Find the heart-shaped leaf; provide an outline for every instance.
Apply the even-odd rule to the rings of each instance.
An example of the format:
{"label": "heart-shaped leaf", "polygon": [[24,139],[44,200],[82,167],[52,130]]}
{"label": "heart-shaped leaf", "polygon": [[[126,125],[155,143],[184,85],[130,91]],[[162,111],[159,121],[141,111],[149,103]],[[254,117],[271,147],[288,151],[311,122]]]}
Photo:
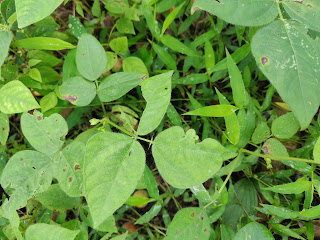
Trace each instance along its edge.
{"label": "heart-shaped leaf", "polygon": [[222,155],[224,149],[218,141],[209,138],[197,144],[195,142],[198,138],[193,129],[189,130],[186,134],[181,127],[172,127],[162,132],[155,138],[152,153],[161,175],[171,186],[178,188],[188,188],[202,183],[211,177],[220,169],[223,160]]}

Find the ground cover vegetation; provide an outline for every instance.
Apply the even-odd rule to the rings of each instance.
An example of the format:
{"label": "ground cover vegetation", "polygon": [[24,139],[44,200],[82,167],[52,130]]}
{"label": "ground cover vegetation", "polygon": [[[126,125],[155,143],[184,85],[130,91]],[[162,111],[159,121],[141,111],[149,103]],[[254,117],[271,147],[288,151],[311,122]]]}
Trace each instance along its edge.
{"label": "ground cover vegetation", "polygon": [[207,240],[280,239],[315,239],[320,236],[320,178],[319,174],[320,154],[320,121],[319,115],[320,95],[320,1],[313,0],[111,0],[2,0],[1,5],[0,46],[0,202],[0,239],[52,240],[125,239]]}

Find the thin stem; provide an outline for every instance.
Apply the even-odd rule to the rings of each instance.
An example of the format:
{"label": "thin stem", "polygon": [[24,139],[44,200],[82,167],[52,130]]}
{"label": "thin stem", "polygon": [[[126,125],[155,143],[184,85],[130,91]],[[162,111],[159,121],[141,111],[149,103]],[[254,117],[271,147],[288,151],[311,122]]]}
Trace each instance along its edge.
{"label": "thin stem", "polygon": [[[107,113],[103,102],[100,100],[100,104],[101,104],[103,110],[104,116],[105,118],[107,115]],[[95,80],[96,89],[98,89],[99,85],[97,80]]]}
{"label": "thin stem", "polygon": [[295,161],[304,162],[312,164],[319,164],[317,163],[316,162],[312,160],[299,158],[289,157],[276,156],[261,154],[244,149],[241,149],[242,152],[244,152],[264,158],[269,158],[275,160],[290,160]]}

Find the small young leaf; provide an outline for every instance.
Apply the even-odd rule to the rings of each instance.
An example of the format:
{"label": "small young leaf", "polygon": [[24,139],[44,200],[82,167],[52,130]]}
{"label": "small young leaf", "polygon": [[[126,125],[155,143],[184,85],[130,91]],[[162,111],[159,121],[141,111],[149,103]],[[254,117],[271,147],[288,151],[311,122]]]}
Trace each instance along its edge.
{"label": "small young leaf", "polygon": [[214,67],[215,65],[215,53],[211,44],[208,40],[205,43],[205,56],[206,70],[208,71]]}
{"label": "small young leaf", "polygon": [[164,63],[168,68],[169,69],[173,70],[177,70],[176,62],[175,61],[167,51],[166,51],[161,47],[155,43],[154,43],[149,40],[154,50],[157,54],[159,57]]}
{"label": "small young leaf", "polygon": [[167,235],[166,240],[179,240],[177,239],[190,240],[198,239],[204,240],[208,240],[210,236],[210,230],[211,232],[210,223],[208,217],[205,211],[200,208],[196,208],[192,207],[193,208],[184,208],[177,213],[174,218],[167,231]]}
{"label": "small young leaf", "polygon": [[148,222],[158,214],[162,208],[163,201],[161,200],[159,201],[153,205],[151,209],[137,220],[135,223],[136,224],[144,224]]}
{"label": "small young leaf", "polygon": [[29,49],[48,50],[53,50],[55,51],[67,49],[72,49],[76,47],[73,45],[57,38],[43,37],[34,37],[32,38],[28,38],[16,41],[11,44],[16,47],[20,47]]}
{"label": "small young leaf", "polygon": [[238,108],[234,106],[230,105],[210,105],[212,106],[208,106],[196,109],[196,110],[191,111],[184,114],[182,115],[195,115],[199,116],[216,117],[224,117],[229,116],[234,113]]}
{"label": "small young leaf", "polygon": [[42,112],[43,113],[53,108],[57,105],[58,101],[56,94],[53,92],[50,93],[46,95],[40,100],[40,104]]}
{"label": "small young leaf", "polygon": [[317,205],[317,206],[309,208],[309,209],[301,211],[300,214],[302,216],[306,218],[315,219],[320,217],[320,205]]}
{"label": "small young leaf", "polygon": [[24,84],[17,80],[14,80],[4,85],[0,90],[0,111],[6,114],[8,114],[19,113],[41,107],[39,105],[34,98],[29,90]]}
{"label": "small young leaf", "polygon": [[264,210],[261,212],[266,213],[271,215],[275,215],[285,219],[293,219],[298,217],[299,216],[299,212],[296,212],[287,208],[283,207],[279,207],[271,205],[262,204],[260,205],[264,207]]}
{"label": "small young leaf", "polygon": [[266,140],[270,135],[270,130],[266,122],[260,122],[257,126],[253,133],[252,138],[252,142],[255,144],[259,144]]}
{"label": "small young leaf", "polygon": [[136,141],[130,137],[116,133],[100,133],[91,138],[88,142],[86,148],[86,153],[84,165],[84,191],[86,198],[94,224],[94,228],[96,228],[110,216],[127,200],[134,190],[139,179],[141,178],[145,164],[145,152],[141,145]]}
{"label": "small young leaf", "polygon": [[72,15],[69,15],[69,23],[68,27],[69,27],[73,35],[78,39],[80,39],[81,35],[87,32],[85,28],[81,23],[79,19]]}
{"label": "small young leaf", "polygon": [[181,127],[172,127],[162,132],[155,138],[152,153],[161,175],[169,184],[176,188],[188,188],[202,183],[215,174],[221,167],[223,159],[222,160],[221,144],[215,140],[208,138],[200,143],[194,143],[197,137],[192,129],[185,133]]}
{"label": "small young leaf", "polygon": [[315,162],[320,163],[320,136],[315,144],[314,151],[313,149],[313,154]]}
{"label": "small young leaf", "polygon": [[147,105],[141,117],[137,133],[140,135],[146,135],[154,130],[160,123],[164,116],[170,102],[171,96],[171,78],[174,71],[169,71],[169,72],[154,76],[145,80],[141,83],[141,87],[143,96],[147,102]]}
{"label": "small young leaf", "polygon": [[95,37],[90,34],[85,33],[81,35],[77,48],[76,59],[77,68],[80,74],[87,79],[93,81],[99,78],[100,75],[105,71],[107,64],[107,59],[105,51],[103,47],[100,43]]}
{"label": "small young leaf", "polygon": [[116,53],[121,55],[125,54],[128,48],[128,41],[127,37],[121,37],[111,40],[109,45],[112,50]]}
{"label": "small young leaf", "polygon": [[295,135],[299,128],[299,123],[294,116],[294,114],[292,113],[288,113],[279,117],[273,121],[271,129],[274,136],[280,139],[288,139]]}
{"label": "small young leaf", "polygon": [[146,185],[146,187],[148,191],[148,193],[152,198],[157,199],[159,198],[159,192],[158,185],[151,171],[147,165],[146,164],[145,168],[143,176],[144,176],[144,181]]}
{"label": "small young leaf", "polygon": [[275,223],[271,223],[271,226],[276,230],[288,236],[290,236],[296,239],[297,239],[306,240],[294,231],[292,230],[288,227],[281,224]]}
{"label": "small young leaf", "polygon": [[124,72],[141,73],[147,76],[148,78],[149,74],[148,71],[144,63],[140,58],[134,57],[128,57],[123,60],[123,68]]}
{"label": "small young leaf", "polygon": [[39,223],[32,225],[27,228],[25,236],[26,236],[26,240],[44,240],[42,239],[51,240],[61,239],[66,240],[74,240],[76,236],[79,232],[79,230],[77,230],[73,231],[65,228],[63,228],[58,225],[51,225],[42,223]]}
{"label": "small young leaf", "polygon": [[167,109],[167,115],[170,120],[173,124],[173,125],[182,127],[182,123],[181,118],[179,114],[175,108],[170,102],[169,105]]}

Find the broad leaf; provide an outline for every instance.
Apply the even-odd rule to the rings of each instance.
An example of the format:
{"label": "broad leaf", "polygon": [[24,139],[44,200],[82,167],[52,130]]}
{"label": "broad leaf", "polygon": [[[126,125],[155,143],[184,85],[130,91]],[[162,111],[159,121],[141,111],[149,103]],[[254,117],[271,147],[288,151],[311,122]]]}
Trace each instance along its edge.
{"label": "broad leaf", "polygon": [[260,224],[256,222],[251,222],[240,229],[238,233],[235,235],[234,240],[254,239],[265,240],[274,240],[274,238],[271,232],[262,224]]}
{"label": "broad leaf", "polygon": [[108,102],[113,101],[121,97],[131,90],[132,89],[137,86],[142,82],[144,75],[145,74],[137,73],[133,73],[121,72],[119,73],[115,73],[104,78],[102,80],[97,91],[99,96],[100,100],[104,102]]}
{"label": "broad leaf", "polygon": [[50,15],[63,1],[64,0],[27,0],[29,1],[23,0],[15,0],[17,19],[19,28],[23,28],[34,23],[39,21]]}
{"label": "broad leaf", "polygon": [[13,46],[25,48],[29,49],[48,50],[58,50],[71,49],[76,48],[71,44],[69,43],[57,38],[43,37],[35,37],[33,38],[28,38],[16,41],[12,43]]}
{"label": "broad leaf", "polygon": [[142,176],[145,164],[145,154],[144,150],[140,144],[130,137],[121,134],[113,133],[100,133],[91,138],[90,139],[87,144],[84,166],[84,189],[86,198],[94,224],[95,229],[96,228],[115,212],[129,197],[135,189],[138,181]]}
{"label": "broad leaf", "polygon": [[21,125],[22,131],[24,135],[33,147],[37,150],[51,156],[60,150],[64,143],[64,138],[68,132],[68,127],[66,122],[62,116],[58,114],[53,114],[49,117],[45,118],[44,119],[42,114],[38,111],[34,111],[33,115],[28,113],[24,113],[21,118]]}
{"label": "broad leaf", "polygon": [[260,122],[257,126],[252,135],[252,142],[255,144],[259,144],[266,140],[270,135],[270,130],[266,122]]}
{"label": "broad leaf", "polygon": [[72,209],[79,206],[80,204],[80,197],[72,197],[68,196],[65,192],[62,191],[58,184],[52,184],[47,191],[40,193],[36,194],[35,196],[38,201],[47,208],[52,210],[61,211]]}
{"label": "broad leaf", "polygon": [[60,93],[63,99],[67,100],[74,105],[79,106],[86,106],[90,104],[95,97],[96,95],[96,88],[94,82],[89,81],[81,77],[71,77],[73,78],[66,79],[63,83],[59,88]]}
{"label": "broad leaf", "polygon": [[302,25],[294,21],[275,21],[257,32],[253,38],[252,43],[252,52],[258,65],[262,71],[275,87],[284,101],[289,105],[301,126],[302,130],[308,127],[308,126],[319,107],[320,101],[320,83],[318,80],[320,76],[318,55],[319,49],[319,43],[312,39],[307,34],[307,29]]}
{"label": "broad leaf", "polygon": [[320,2],[317,0],[306,0],[302,1],[290,0],[285,0],[284,2],[283,0],[283,5],[286,11],[290,16],[291,18],[296,20],[304,24],[310,28],[317,31],[320,31],[320,27],[318,23],[319,22],[315,20],[320,18]]}
{"label": "broad leaf", "polygon": [[147,102],[147,105],[142,115],[139,125],[137,133],[140,135],[146,135],[154,130],[160,123],[164,116],[170,102],[171,96],[171,78],[174,71],[170,71],[147,79],[141,83],[142,92],[143,96]]}
{"label": "broad leaf", "polygon": [[44,240],[42,239],[51,240],[55,240],[59,239],[68,240],[74,240],[77,235],[79,232],[79,230],[74,230],[74,231],[61,227],[58,225],[51,225],[42,223],[38,223],[28,227],[25,234],[26,238],[26,240]]}
{"label": "broad leaf", "polygon": [[236,25],[251,26],[258,26],[266,24],[270,22],[275,19],[278,14],[277,7],[277,3],[273,0],[215,0],[196,0],[193,5],[191,11],[192,13],[198,10],[204,10],[208,12],[217,16],[225,21]]}
{"label": "broad leaf", "polygon": [[10,128],[9,123],[9,119],[7,115],[0,112],[0,144],[5,145],[8,137]]}
{"label": "broad leaf", "polygon": [[85,150],[85,144],[78,141],[74,141],[63,149],[63,151],[60,151],[54,171],[54,177],[57,179],[62,190],[70,196],[83,196],[82,191],[83,173],[82,175]]}
{"label": "broad leaf", "polygon": [[99,78],[100,75],[105,71],[107,64],[107,59],[105,51],[103,47],[100,43],[95,37],[90,34],[85,33],[80,37],[79,42],[77,47],[76,60],[77,68],[80,74],[87,79],[93,81]]}
{"label": "broad leaf", "polygon": [[41,107],[39,105],[34,98],[29,90],[24,84],[17,80],[15,80],[10,82],[3,86],[0,90],[0,111],[6,114],[9,114],[18,113]]}
{"label": "broad leaf", "polygon": [[295,117],[293,113],[288,113],[286,114],[281,116],[274,120],[272,124],[272,128],[271,129],[274,136],[281,139],[288,139],[294,136],[298,130],[299,128],[299,124]]}
{"label": "broad leaf", "polygon": [[123,68],[124,72],[141,73],[147,76],[148,78],[149,74],[148,71],[144,63],[141,59],[137,57],[131,57],[133,56],[129,57],[128,57],[123,60]]}
{"label": "broad leaf", "polygon": [[32,197],[35,193],[39,193],[47,190],[50,185],[52,180],[51,159],[47,156],[45,154],[34,151],[28,151],[21,151],[15,154],[10,160],[7,164],[2,174],[1,184],[4,189],[9,188],[14,190],[11,195],[9,203],[14,209],[18,209],[25,206],[28,199]]}
{"label": "broad leaf", "polygon": [[199,138],[195,135],[195,131],[192,129],[185,133],[181,127],[172,127],[162,132],[155,138],[152,152],[158,169],[162,177],[171,185],[176,188],[189,188],[204,182],[215,174],[221,167],[223,159],[222,160],[223,147],[216,140],[208,138],[201,142],[196,144],[195,141]]}
{"label": "broad leaf", "polygon": [[13,35],[11,31],[4,31],[0,30],[0,47],[1,45],[0,52],[0,67],[1,67],[8,55],[8,51],[13,37]]}
{"label": "broad leaf", "polygon": [[202,208],[192,208],[184,208],[177,213],[174,218],[167,231],[167,236],[164,240],[181,240],[179,239],[187,240],[191,240],[198,239],[205,240],[209,239],[210,235],[210,223],[208,217],[206,213]]}

